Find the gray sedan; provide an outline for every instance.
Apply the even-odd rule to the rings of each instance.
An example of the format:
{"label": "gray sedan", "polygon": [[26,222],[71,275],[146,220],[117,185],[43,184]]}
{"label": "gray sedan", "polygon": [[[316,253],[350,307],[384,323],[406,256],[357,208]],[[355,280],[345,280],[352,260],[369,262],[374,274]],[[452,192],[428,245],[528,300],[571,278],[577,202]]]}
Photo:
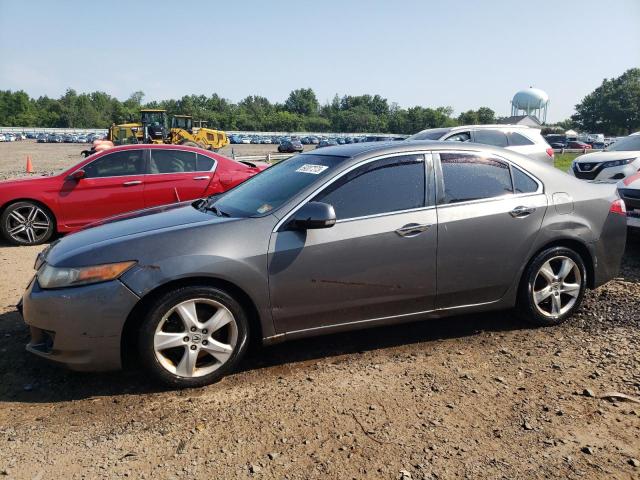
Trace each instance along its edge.
{"label": "gray sedan", "polygon": [[513,152],[470,143],[430,142],[394,142],[343,145],[297,155],[263,172],[220,196],[143,211],[64,237],[39,254],[36,273],[19,305],[32,332],[28,351],[79,370],[112,370],[136,360],[161,382],[178,387],[207,385],[234,370],[252,340],[268,344],[295,338],[464,313],[515,308],[516,314],[537,325],[557,325],[578,309],[586,288],[594,288],[610,280],[618,271],[626,239],[626,213],[614,185],[590,184]]}

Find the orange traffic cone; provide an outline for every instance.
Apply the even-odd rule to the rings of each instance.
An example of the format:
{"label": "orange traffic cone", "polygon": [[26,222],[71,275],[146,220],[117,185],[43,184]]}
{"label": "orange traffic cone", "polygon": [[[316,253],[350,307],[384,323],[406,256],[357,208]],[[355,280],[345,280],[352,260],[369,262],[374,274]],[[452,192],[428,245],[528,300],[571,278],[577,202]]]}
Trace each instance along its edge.
{"label": "orange traffic cone", "polygon": [[26,173],[33,173],[33,168],[31,158],[30,156],[27,156],[26,167]]}

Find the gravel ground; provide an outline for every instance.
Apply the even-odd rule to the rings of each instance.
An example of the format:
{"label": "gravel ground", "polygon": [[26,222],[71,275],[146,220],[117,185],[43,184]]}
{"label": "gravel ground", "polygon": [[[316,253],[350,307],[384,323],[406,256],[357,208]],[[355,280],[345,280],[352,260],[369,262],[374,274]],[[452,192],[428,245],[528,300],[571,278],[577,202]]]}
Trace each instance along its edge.
{"label": "gravel ground", "polygon": [[[517,322],[509,312],[450,318],[310,339],[256,350],[244,361],[239,372],[214,385],[196,390],[164,391],[149,383],[141,372],[78,374],[53,366],[24,352],[28,334],[14,307],[32,273],[32,263],[39,248],[0,247],[0,477],[25,478],[365,478],[418,479],[479,478],[539,479],[548,478],[640,478],[640,287],[640,236],[630,236],[620,277],[605,286],[588,293],[580,313],[561,327],[532,329]],[[63,161],[72,161],[76,146],[54,145]],[[0,172],[4,164],[5,144],[0,144]]]}

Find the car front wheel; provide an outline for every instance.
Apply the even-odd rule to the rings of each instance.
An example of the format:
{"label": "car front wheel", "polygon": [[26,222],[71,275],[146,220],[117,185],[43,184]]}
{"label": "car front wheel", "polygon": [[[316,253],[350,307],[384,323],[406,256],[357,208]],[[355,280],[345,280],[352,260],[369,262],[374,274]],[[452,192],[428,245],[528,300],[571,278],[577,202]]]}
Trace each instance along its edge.
{"label": "car front wheel", "polygon": [[55,223],[54,218],[48,209],[34,202],[28,201],[22,201],[11,204],[5,209],[0,218],[0,228],[5,239],[9,242],[15,245],[25,245],[25,246],[42,244],[49,240],[55,231]]}
{"label": "car front wheel", "polygon": [[563,322],[578,309],[582,301],[586,288],[586,269],[582,257],[573,250],[563,247],[552,247],[538,254],[526,269],[519,294],[517,309],[522,318],[536,325],[543,326],[557,325]]}
{"label": "car front wheel", "polygon": [[222,290],[208,286],[186,286],[170,292],[158,299],[149,311],[141,327],[139,335],[139,348],[143,364],[150,373],[166,385],[179,388],[204,386],[217,381],[233,370],[244,354],[248,345],[249,331],[248,321],[244,310],[235,299]]}

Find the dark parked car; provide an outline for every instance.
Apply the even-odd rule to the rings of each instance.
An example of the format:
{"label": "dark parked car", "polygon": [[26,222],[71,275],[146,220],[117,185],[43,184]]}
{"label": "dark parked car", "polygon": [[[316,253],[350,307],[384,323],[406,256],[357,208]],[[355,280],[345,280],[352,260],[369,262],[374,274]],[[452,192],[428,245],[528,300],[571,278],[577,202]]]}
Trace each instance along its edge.
{"label": "dark parked car", "polygon": [[300,140],[295,140],[283,140],[278,146],[278,152],[283,153],[291,153],[302,152],[304,148]]}
{"label": "dark parked car", "polygon": [[109,370],[121,368],[124,359],[137,358],[152,376],[172,386],[190,387],[208,384],[231,372],[242,358],[252,338],[267,344],[296,338],[457,314],[514,308],[521,317],[537,325],[558,325],[578,309],[587,288],[595,288],[617,275],[626,242],[626,216],[615,185],[582,182],[550,166],[505,149],[446,142],[396,142],[333,147],[297,155],[266,170],[224,194],[206,199],[147,210],[61,238],[37,257],[36,272],[19,306],[30,329],[29,351],[80,370]]}
{"label": "dark parked car", "polygon": [[324,139],[320,140],[315,149],[331,146],[337,146],[338,144],[336,140],[337,139]]}

